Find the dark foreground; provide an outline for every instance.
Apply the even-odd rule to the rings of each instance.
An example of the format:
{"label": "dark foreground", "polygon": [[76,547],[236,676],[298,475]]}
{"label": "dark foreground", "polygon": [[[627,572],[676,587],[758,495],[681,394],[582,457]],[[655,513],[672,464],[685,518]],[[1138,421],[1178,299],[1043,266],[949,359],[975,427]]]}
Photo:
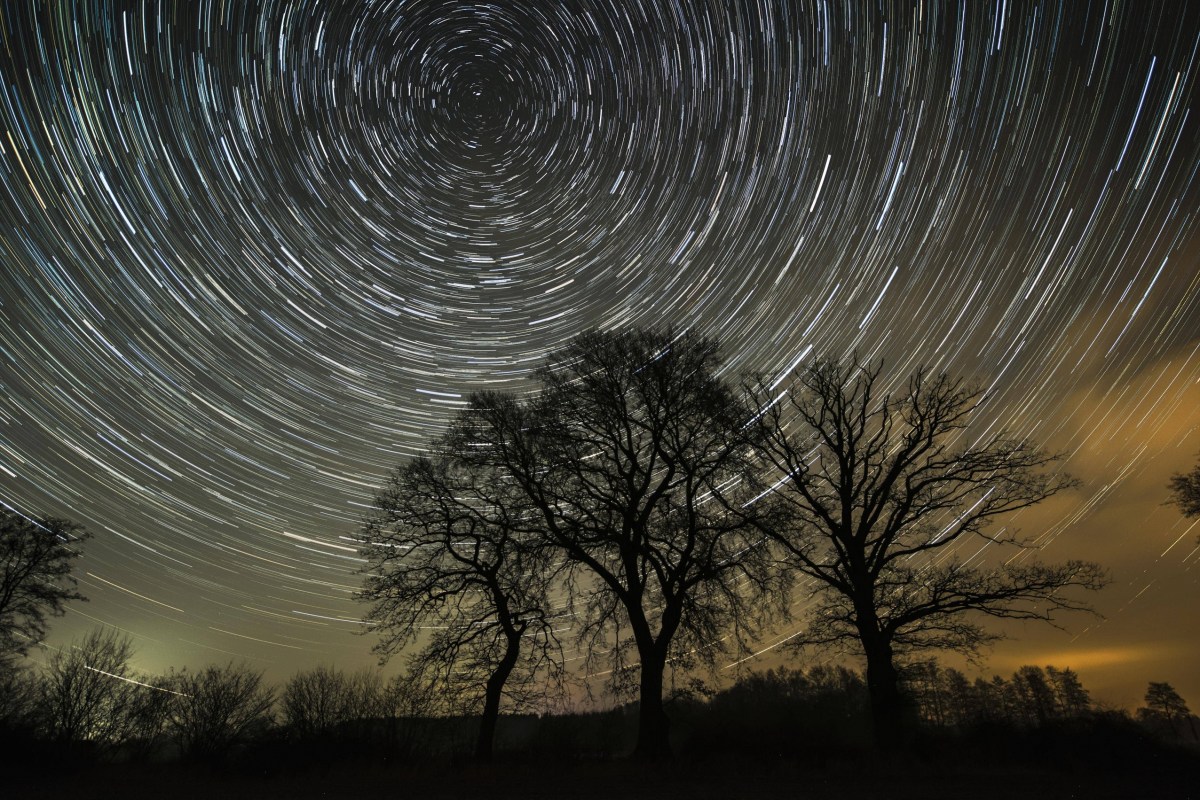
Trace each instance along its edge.
{"label": "dark foreground", "polygon": [[1110,798],[1200,798],[1200,772],[1182,764],[1142,764],[1118,770],[1072,767],[1010,768],[954,763],[939,765],[907,763],[895,757],[832,764],[816,767],[754,760],[680,761],[650,765],[621,761],[581,761],[565,763],[501,762],[490,765],[428,765],[424,767],[342,763],[283,771],[245,766],[235,770],[169,765],[98,765],[71,773],[60,771],[39,775],[9,773],[11,797],[32,800],[105,800],[109,798],[166,800],[308,798],[621,798],[801,798],[855,800],[862,798],[916,799],[1083,798],[1099,800]]}

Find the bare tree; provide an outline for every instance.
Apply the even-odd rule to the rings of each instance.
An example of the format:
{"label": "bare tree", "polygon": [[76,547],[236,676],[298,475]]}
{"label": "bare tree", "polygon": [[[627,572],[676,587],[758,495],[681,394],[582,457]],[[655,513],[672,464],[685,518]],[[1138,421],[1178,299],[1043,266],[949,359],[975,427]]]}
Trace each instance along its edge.
{"label": "bare tree", "polygon": [[154,754],[166,738],[170,712],[179,695],[171,686],[171,675],[143,675],[133,678],[134,682],[126,694],[122,711],[126,722],[125,738],[122,743],[124,752],[131,758],[148,758]]}
{"label": "bare tree", "polygon": [[627,674],[631,652],[637,654],[639,722],[636,756],[655,757],[669,753],[669,722],[661,696],[667,663],[711,662],[730,645],[740,645],[764,616],[766,588],[773,576],[747,503],[755,491],[749,408],[721,377],[722,362],[716,342],[694,334],[636,330],[622,333],[590,332],[578,337],[535,374],[542,391],[527,402],[493,392],[474,396],[456,434],[477,462],[498,470],[534,506],[537,527],[567,564],[566,583],[590,658],[609,657],[615,678]]}
{"label": "bare tree", "polygon": [[377,511],[361,530],[367,577],[359,598],[373,603],[367,617],[381,638],[374,650],[387,657],[421,638],[423,647],[409,659],[414,683],[437,683],[465,706],[483,705],[474,755],[481,760],[490,760],[502,699],[516,697],[540,676],[554,685],[562,676],[561,648],[552,625],[547,594],[552,578],[551,566],[531,527],[529,503],[492,468],[462,457],[469,443],[447,437],[435,443],[430,453],[412,460],[393,473],[376,500]]}
{"label": "bare tree", "polygon": [[88,743],[101,747],[117,744],[126,737],[131,721],[127,713],[137,686],[130,667],[133,650],[130,640],[111,629],[97,629],[51,656],[38,683],[38,715],[47,736],[65,745]]}
{"label": "bare tree", "polygon": [[327,737],[346,719],[347,693],[345,673],[321,664],[313,670],[297,673],[285,685],[280,698],[282,723],[294,735],[301,739]]}
{"label": "bare tree", "polygon": [[244,664],[231,663],[225,666],[210,666],[194,672],[183,670],[173,675],[169,683],[176,696],[170,707],[168,726],[185,758],[202,759],[220,759],[269,728],[273,722],[274,691],[263,684],[263,675]]}
{"label": "bare tree", "polygon": [[[780,394],[762,382],[753,388],[765,437],[762,455],[777,471],[777,494],[789,507],[787,522],[772,533],[812,593],[811,626],[798,641],[825,644],[856,643],[864,654],[877,742],[888,747],[902,734],[902,703],[895,660],[899,653],[942,648],[971,653],[998,637],[979,624],[978,616],[1051,621],[1057,611],[1088,609],[1064,590],[1101,588],[1106,578],[1098,565],[1077,561],[1051,566],[1011,558],[997,566],[985,566],[978,552],[982,547],[1009,548],[1022,555],[1033,545],[1009,527],[993,527],[995,519],[1031,506],[1073,485],[1070,479],[1050,470],[1056,457],[993,428],[969,432],[968,426],[984,395],[947,375],[929,376],[919,369],[896,394],[880,393],[880,367],[854,361],[848,365],[823,360],[800,372],[792,385]],[[966,560],[960,560],[960,544],[975,543]]]}
{"label": "bare tree", "polygon": [[24,654],[30,646],[39,643],[45,637],[47,616],[61,616],[67,601],[87,599],[76,591],[76,581],[71,575],[72,562],[80,553],[79,545],[90,536],[82,527],[65,519],[49,518],[39,520],[31,519],[9,511],[0,511],[0,657]]}
{"label": "bare tree", "polygon": [[327,666],[319,666],[312,670],[298,673],[287,682],[281,696],[281,712],[283,724],[299,739],[315,739],[330,738],[337,733],[345,734],[346,726],[357,723],[381,712],[385,688],[383,680],[376,670],[364,670],[349,674]]}
{"label": "bare tree", "polygon": [[446,693],[436,691],[424,677],[405,672],[394,676],[387,683],[380,698],[379,714],[383,722],[381,733],[389,751],[408,759],[418,758],[436,752],[437,738],[429,735],[431,730],[430,719],[438,710],[438,695]]}

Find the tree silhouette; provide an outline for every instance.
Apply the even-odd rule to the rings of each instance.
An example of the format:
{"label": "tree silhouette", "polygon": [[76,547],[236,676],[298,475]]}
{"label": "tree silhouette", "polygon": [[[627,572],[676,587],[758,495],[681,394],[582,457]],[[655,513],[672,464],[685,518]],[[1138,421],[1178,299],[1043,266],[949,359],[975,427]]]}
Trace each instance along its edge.
{"label": "tree silhouette", "polygon": [[39,680],[38,695],[38,714],[45,733],[51,739],[65,746],[71,746],[87,742],[100,747],[118,744],[128,735],[132,721],[128,712],[135,704],[135,693],[139,686],[132,678],[130,664],[134,649],[128,637],[120,635],[114,630],[96,629],[51,656]]}
{"label": "tree silhouette", "polygon": [[609,658],[614,680],[629,674],[631,649],[637,655],[639,720],[636,756],[651,758],[669,754],[669,723],[661,695],[667,663],[711,662],[728,642],[739,643],[763,616],[771,572],[747,502],[756,493],[750,409],[720,376],[722,363],[715,341],[696,335],[633,329],[622,333],[589,332],[579,336],[535,373],[543,391],[527,402],[494,392],[473,396],[458,435],[477,462],[499,470],[507,484],[519,488],[537,513],[533,524],[565,561],[566,584],[590,659]]}
{"label": "tree silhouette", "polygon": [[1034,665],[1023,665],[1014,673],[1009,683],[1009,687],[1014,699],[1014,706],[1019,712],[1021,722],[1031,726],[1042,725],[1059,715],[1056,694],[1044,669]]}
{"label": "tree silhouette", "polygon": [[61,616],[67,601],[87,599],[76,591],[76,581],[71,575],[72,561],[80,554],[79,545],[90,536],[80,525],[59,518],[30,519],[10,511],[0,511],[0,658],[25,654],[30,646],[39,643],[46,634],[46,616]]}
{"label": "tree silhouette", "polygon": [[1200,463],[1189,472],[1176,474],[1171,477],[1169,487],[1171,497],[1170,502],[1178,507],[1185,516],[1190,517],[1200,516]]}
{"label": "tree silhouette", "polygon": [[1068,718],[1081,716],[1091,710],[1091,700],[1089,692],[1084,688],[1077,674],[1071,668],[1064,668],[1060,669],[1047,664],[1045,671],[1048,680],[1054,689],[1059,715]]}
{"label": "tree silhouette", "polygon": [[30,734],[37,722],[36,714],[39,684],[37,674],[29,667],[19,663],[14,659],[0,659],[0,740],[19,732]]}
{"label": "tree silhouette", "polygon": [[175,696],[170,705],[167,723],[184,757],[199,760],[218,760],[270,727],[273,721],[274,690],[263,683],[263,674],[243,664],[231,663],[225,666],[211,666],[195,671],[182,670],[172,676],[168,683]]}
{"label": "tree silhouette", "polygon": [[[766,432],[761,454],[777,471],[777,494],[788,506],[787,522],[772,533],[792,566],[806,578],[813,594],[809,628],[797,641],[822,644],[856,643],[864,654],[877,744],[891,747],[903,733],[903,706],[895,657],[906,652],[943,648],[971,653],[996,637],[976,622],[973,612],[993,617],[1049,621],[1056,611],[1088,608],[1062,592],[1071,587],[1098,589],[1106,579],[1095,564],[1073,561],[1059,565],[1028,564],[1014,557],[995,567],[979,565],[975,552],[984,546],[1017,548],[1019,554],[1032,545],[1007,527],[993,528],[995,518],[1027,508],[1072,485],[1069,479],[1047,471],[1056,457],[992,429],[968,432],[968,425],[984,396],[956,379],[917,371],[897,394],[881,393],[880,367],[854,361],[848,364],[821,360],[795,376],[795,383],[781,393],[763,381],[751,388],[759,406],[758,423]],[[959,560],[958,545],[975,542],[967,560]]]}
{"label": "tree silhouette", "polygon": [[1073,670],[1048,665],[1044,668],[1031,665],[1020,666],[1008,682],[997,676],[990,682],[979,677],[973,684],[960,670],[941,666],[935,659],[906,663],[901,671],[904,692],[913,703],[920,719],[935,726],[960,728],[983,723],[1002,723],[1024,727],[1036,727],[1052,721],[1082,718],[1092,711],[1090,696]]}
{"label": "tree silhouette", "polygon": [[1138,714],[1141,719],[1164,727],[1174,735],[1178,735],[1182,722],[1187,722],[1193,739],[1200,739],[1191,712],[1182,696],[1168,682],[1150,682],[1144,698],[1146,705],[1138,710]]}
{"label": "tree silhouette", "polygon": [[297,673],[284,686],[280,700],[282,722],[296,738],[303,740],[331,740],[337,735],[348,736],[347,727],[381,715],[384,709],[384,695],[386,687],[380,674],[369,669],[348,674],[328,666],[321,665],[311,670]]}
{"label": "tree silhouette", "polygon": [[[539,673],[553,682],[561,677],[561,651],[547,608],[552,569],[531,525],[532,509],[527,499],[490,466],[466,458],[472,443],[451,437],[437,441],[429,454],[413,459],[392,474],[376,501],[377,512],[363,525],[362,540],[367,576],[359,598],[373,603],[367,617],[381,638],[375,649],[386,658],[426,634],[423,648],[409,662],[417,684],[427,679],[446,688],[446,696],[473,703],[479,695],[473,688],[483,686],[481,722],[475,752],[478,760],[490,759],[502,696],[518,694]],[[515,671],[523,680],[515,687],[508,684]]]}

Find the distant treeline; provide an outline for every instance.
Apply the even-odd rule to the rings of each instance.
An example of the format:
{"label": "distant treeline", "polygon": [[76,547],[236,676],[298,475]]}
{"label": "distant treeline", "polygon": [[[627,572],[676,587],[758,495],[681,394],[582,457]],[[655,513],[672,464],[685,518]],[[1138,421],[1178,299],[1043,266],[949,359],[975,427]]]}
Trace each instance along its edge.
{"label": "distant treeline", "polygon": [[[177,760],[218,764],[269,760],[281,769],[330,760],[371,759],[393,763],[451,761],[470,753],[478,719],[446,710],[452,707],[400,678],[386,679],[376,670],[348,672],[326,666],[298,673],[278,689],[265,683],[261,672],[237,663],[151,676],[132,671],[130,642],[112,633],[96,632],[53,656],[40,668],[0,663],[0,727],[4,759],[17,763],[171,762]],[[1075,673],[1067,668],[1023,666],[1007,678],[970,679],[957,670],[929,661],[909,664],[902,672],[905,698],[914,723],[914,746],[949,737],[1031,741],[1029,733],[1051,731],[1068,738],[1117,740],[1125,755],[1147,748],[1200,748],[1196,718],[1168,683],[1150,683],[1145,705],[1134,712],[1097,708]],[[670,693],[676,751],[685,757],[724,754],[800,761],[821,754],[870,751],[871,725],[867,688],[862,674],[843,666],[751,672],[729,687],[715,692],[698,683]],[[497,732],[497,751],[514,757],[613,758],[628,754],[636,739],[636,708],[625,706],[603,712],[504,715]]]}

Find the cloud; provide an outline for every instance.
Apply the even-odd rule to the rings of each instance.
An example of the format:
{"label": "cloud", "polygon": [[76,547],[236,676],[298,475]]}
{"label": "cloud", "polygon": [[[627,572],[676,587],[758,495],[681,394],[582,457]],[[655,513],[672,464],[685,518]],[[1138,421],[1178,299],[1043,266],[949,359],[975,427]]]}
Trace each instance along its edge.
{"label": "cloud", "polygon": [[1076,671],[1087,670],[1117,670],[1124,672],[1130,667],[1177,657],[1184,649],[1175,642],[1159,642],[1152,644],[1063,649],[1032,650],[996,658],[989,663],[991,667],[1001,672],[1015,671],[1019,667],[1026,664],[1068,666]]}

